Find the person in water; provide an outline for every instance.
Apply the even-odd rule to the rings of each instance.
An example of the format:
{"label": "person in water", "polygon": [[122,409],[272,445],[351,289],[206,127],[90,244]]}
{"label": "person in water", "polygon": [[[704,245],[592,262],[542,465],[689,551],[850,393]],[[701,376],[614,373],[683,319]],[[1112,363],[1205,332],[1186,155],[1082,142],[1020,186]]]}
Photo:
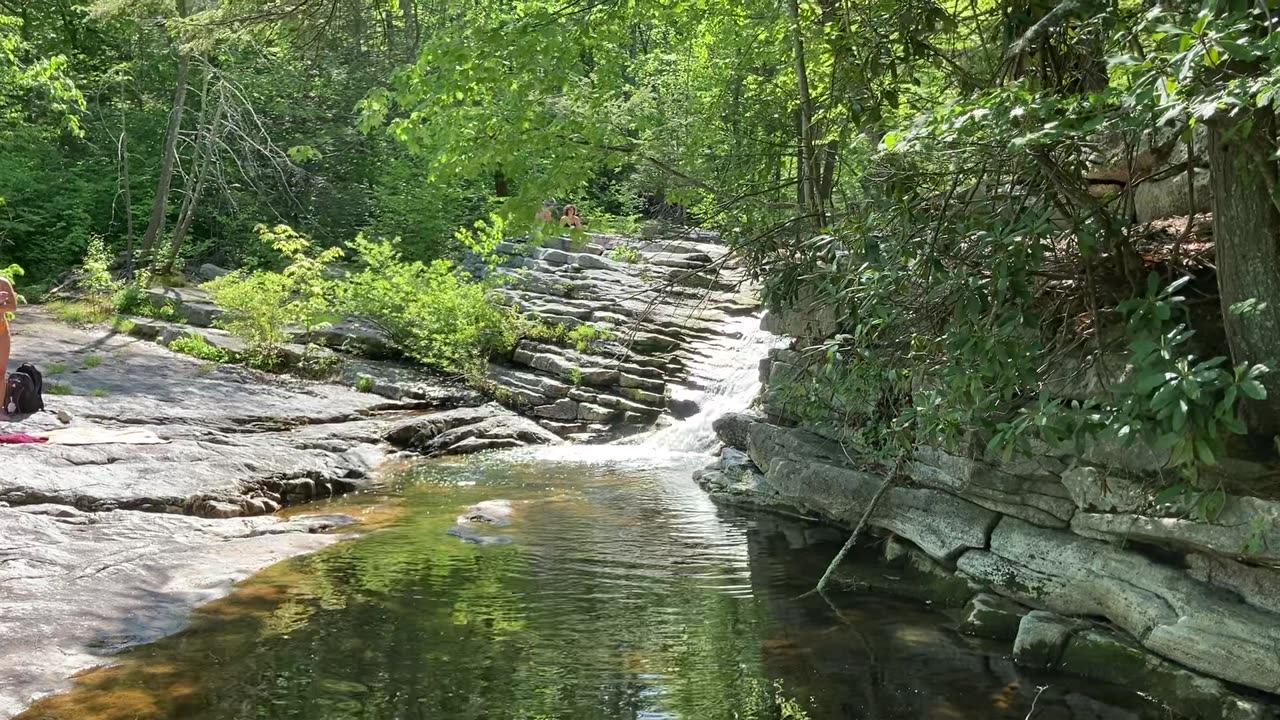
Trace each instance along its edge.
{"label": "person in water", "polygon": [[583,227],[585,223],[577,214],[577,209],[575,205],[570,204],[565,207],[563,216],[560,221],[561,225],[574,229]]}
{"label": "person in water", "polygon": [[[17,311],[18,296],[11,282],[0,275],[0,384],[7,380],[7,369],[10,357],[11,343],[9,327],[9,314]],[[3,408],[0,408],[0,417],[4,416]]]}

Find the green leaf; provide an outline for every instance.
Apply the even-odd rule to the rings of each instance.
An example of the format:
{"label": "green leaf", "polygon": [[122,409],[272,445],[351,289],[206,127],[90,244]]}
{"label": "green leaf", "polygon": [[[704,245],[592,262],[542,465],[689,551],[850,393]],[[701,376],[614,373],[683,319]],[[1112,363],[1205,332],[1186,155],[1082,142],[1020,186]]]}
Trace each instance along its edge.
{"label": "green leaf", "polygon": [[1264,400],[1267,396],[1267,392],[1264,386],[1259,382],[1255,380],[1247,380],[1239,384],[1240,390],[1245,396],[1255,400]]}
{"label": "green leaf", "polygon": [[1195,443],[1196,454],[1201,463],[1208,465],[1216,464],[1216,459],[1208,442],[1204,439],[1196,438]]}
{"label": "green leaf", "polygon": [[1137,380],[1136,389],[1139,393],[1145,394],[1149,393],[1164,384],[1178,377],[1177,373],[1169,372],[1160,372],[1156,371],[1145,374]]}
{"label": "green leaf", "polygon": [[1177,483],[1163,489],[1154,497],[1152,501],[1156,506],[1177,503],[1189,489],[1185,483]]}

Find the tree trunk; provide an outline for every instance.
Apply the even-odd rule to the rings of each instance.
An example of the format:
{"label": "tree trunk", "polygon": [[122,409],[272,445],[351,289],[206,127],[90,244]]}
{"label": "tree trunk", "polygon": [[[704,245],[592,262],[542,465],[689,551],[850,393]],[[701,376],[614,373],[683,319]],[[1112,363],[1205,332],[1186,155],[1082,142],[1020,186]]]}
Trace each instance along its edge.
{"label": "tree trunk", "polygon": [[161,273],[165,275],[172,273],[177,258],[193,223],[196,206],[202,194],[207,172],[207,168],[214,144],[219,139],[219,129],[225,105],[219,101],[211,122],[206,125],[202,123],[200,136],[197,140],[196,154],[192,164],[192,170],[195,181],[184,197],[169,249]]}
{"label": "tree trunk", "polygon": [[792,23],[795,71],[799,96],[799,157],[801,166],[798,178],[800,185],[800,195],[805,212],[809,213],[817,226],[821,228],[825,223],[818,185],[820,177],[813,134],[814,108],[809,86],[803,36],[799,14],[798,0],[789,0],[788,9]]}
{"label": "tree trunk", "polygon": [[126,249],[125,268],[126,280],[132,283],[135,271],[133,213],[130,183],[128,141],[127,128],[125,122],[125,114],[122,107],[121,112],[122,125],[119,145],[120,179],[124,205],[126,228]]}
{"label": "tree trunk", "polygon": [[[1270,159],[1275,151],[1276,124],[1274,115],[1264,110],[1240,117],[1219,119],[1210,125],[1209,152],[1217,273],[1225,329],[1234,362],[1263,363],[1275,369],[1280,358],[1280,211],[1273,199],[1277,175],[1277,163]],[[1269,434],[1280,432],[1280,371],[1274,371],[1261,379],[1269,394],[1264,401],[1251,401],[1246,409],[1251,430]],[[1251,298],[1267,305],[1263,309],[1243,314],[1231,313],[1231,306]]]}
{"label": "tree trunk", "polygon": [[177,147],[186,100],[190,63],[190,59],[184,50],[179,50],[177,82],[173,107],[167,128],[158,183],[148,226],[144,235],[141,251],[144,256],[149,256],[164,228],[168,197],[170,192],[176,159]]}
{"label": "tree trunk", "polygon": [[[147,229],[144,235],[141,251],[148,260],[164,227],[168,198],[171,187],[183,114],[185,109],[188,82],[190,67],[190,57],[182,46],[180,38],[174,45],[178,54],[177,78],[174,102],[167,128],[157,189]],[[188,16],[188,0],[174,0],[179,19]]]}

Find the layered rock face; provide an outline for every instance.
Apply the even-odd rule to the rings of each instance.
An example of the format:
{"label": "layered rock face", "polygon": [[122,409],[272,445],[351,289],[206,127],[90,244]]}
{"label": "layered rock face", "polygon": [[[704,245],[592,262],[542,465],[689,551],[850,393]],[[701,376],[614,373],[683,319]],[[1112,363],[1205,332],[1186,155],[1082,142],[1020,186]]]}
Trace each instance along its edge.
{"label": "layered rock face", "polygon": [[[648,241],[596,234],[579,243],[564,237],[544,239],[539,245],[504,243],[497,249],[505,258],[498,270],[509,281],[501,291],[508,302],[549,329],[570,338],[569,342],[522,340],[508,364],[492,368],[490,377],[509,392],[514,406],[550,430],[576,441],[589,441],[649,427],[667,410],[681,416],[696,413],[688,398],[709,383],[700,362],[735,333],[735,318],[755,313],[756,302],[737,293],[744,280],[725,247],[708,233],[689,232]],[[575,331],[600,338],[573,343],[571,333]]]}
{"label": "layered rock face", "polygon": [[[1027,664],[1107,680],[1112,665],[1119,676],[1193,718],[1258,718],[1275,716],[1280,687],[1280,606],[1273,597],[1280,587],[1275,547],[1280,547],[1280,501],[1230,495],[1214,521],[1195,521],[1152,503],[1162,461],[1156,454],[1096,449],[1083,458],[1049,451],[1011,463],[964,457],[928,447],[917,450],[904,478],[886,491],[869,519],[872,531],[892,535],[916,568],[949,580],[942,601],[952,605],[957,587],[970,597],[982,589],[1002,598],[1003,611],[990,596],[973,601],[962,624],[976,633],[1016,636],[1014,658]],[[717,499],[783,511],[849,527],[857,522],[889,470],[848,453],[838,442],[800,427],[784,427],[758,414],[724,416],[715,426],[725,446],[718,460],[696,477]],[[1230,690],[1230,684],[1271,695],[1267,702]],[[1226,469],[1237,474],[1265,471],[1238,463]]]}

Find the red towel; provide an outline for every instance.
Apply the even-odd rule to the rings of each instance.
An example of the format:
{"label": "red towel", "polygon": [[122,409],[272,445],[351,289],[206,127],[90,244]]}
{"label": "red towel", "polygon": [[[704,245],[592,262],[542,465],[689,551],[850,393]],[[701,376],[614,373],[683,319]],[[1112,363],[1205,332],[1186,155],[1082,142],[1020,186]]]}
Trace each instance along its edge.
{"label": "red towel", "polygon": [[48,441],[48,437],[35,436],[24,433],[18,433],[14,434],[6,434],[0,435],[0,444],[24,444],[43,443]]}

